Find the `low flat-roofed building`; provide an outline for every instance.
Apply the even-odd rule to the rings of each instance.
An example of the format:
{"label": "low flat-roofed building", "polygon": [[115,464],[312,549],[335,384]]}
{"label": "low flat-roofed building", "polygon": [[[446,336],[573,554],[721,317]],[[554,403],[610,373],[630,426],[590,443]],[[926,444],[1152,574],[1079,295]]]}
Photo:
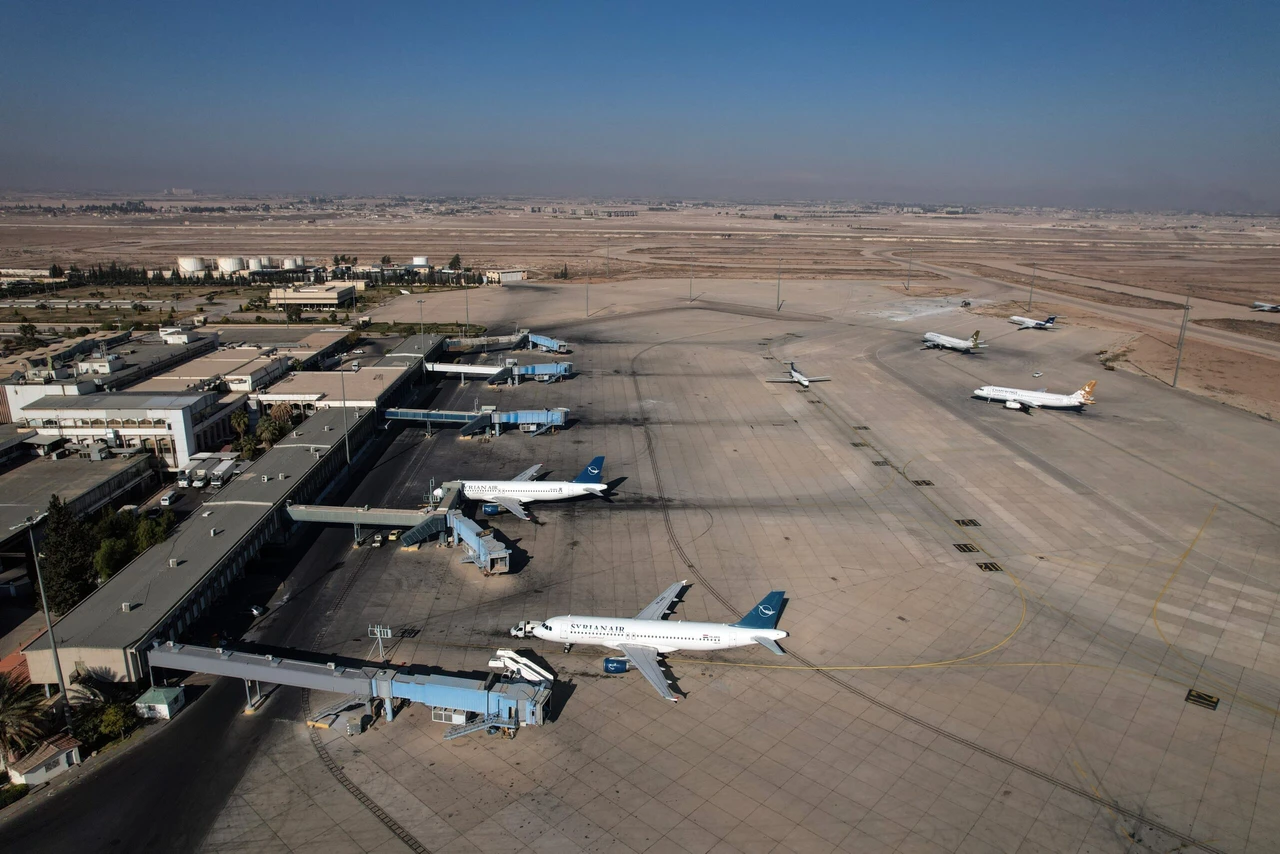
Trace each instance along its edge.
{"label": "low flat-roofed building", "polygon": [[264,391],[250,395],[251,403],[256,400],[259,406],[269,410],[277,402],[287,402],[298,412],[309,413],[317,410],[344,406],[363,409],[384,407],[388,399],[408,380],[416,374],[407,360],[380,359],[376,362],[362,367],[358,370],[295,372]]}
{"label": "low flat-roofed building", "polygon": [[294,326],[256,325],[231,325],[215,327],[222,341],[229,344],[252,345],[263,349],[274,348],[277,355],[288,357],[291,363],[296,359],[304,369],[314,367],[343,348],[349,331],[345,329],[331,329],[309,330],[305,327]]}
{"label": "low flat-roofed building", "polygon": [[32,786],[47,782],[81,761],[80,752],[81,743],[69,734],[60,733],[41,742],[28,754],[14,761],[8,768],[8,773],[11,783]]}
{"label": "low flat-roofed building", "polygon": [[510,270],[487,270],[483,273],[486,283],[491,284],[506,284],[525,280],[527,277],[527,270],[523,269],[514,269]]}
{"label": "low flat-roofed building", "polygon": [[287,373],[290,360],[288,356],[279,354],[272,349],[246,348],[224,348],[188,361],[134,386],[129,390],[170,393],[223,385],[231,391],[250,392],[268,385]]}
{"label": "low flat-roofed building", "polygon": [[[312,503],[339,478],[347,463],[343,446],[344,412],[322,411],[303,422],[239,476],[182,522],[169,539],[141,554],[55,623],[61,668],[68,678],[75,672],[89,672],[107,681],[139,681],[146,676],[145,652],[152,640],[179,640],[244,571],[246,565],[269,540],[285,536],[292,526],[284,502]],[[47,632],[24,647],[32,683],[53,684],[55,676]],[[376,415],[369,409],[344,413],[353,455],[372,435]]]}
{"label": "low flat-roofed building", "polygon": [[306,285],[295,287],[272,288],[269,293],[269,304],[278,307],[294,307],[310,310],[335,310],[341,307],[353,304],[355,300],[356,288],[352,284],[333,282],[324,284]]}
{"label": "low flat-roofed building", "polygon": [[[51,495],[57,494],[76,516],[86,516],[137,486],[149,485],[157,478],[154,461],[144,455],[112,456],[102,460],[83,459],[73,456],[60,459],[33,459],[18,467],[0,475],[0,495],[4,496],[0,506],[0,534],[7,538],[29,517],[36,517],[47,509]],[[25,531],[19,531],[16,536],[26,537]]]}
{"label": "low flat-roofed building", "polygon": [[235,434],[229,423],[230,414],[243,402],[243,395],[227,395],[216,391],[182,394],[139,392],[119,392],[72,396],[47,396],[25,406],[18,425],[45,435],[61,436],[79,444],[102,442],[112,448],[135,448],[154,453],[158,459],[173,468],[185,467],[192,454],[228,440]]}

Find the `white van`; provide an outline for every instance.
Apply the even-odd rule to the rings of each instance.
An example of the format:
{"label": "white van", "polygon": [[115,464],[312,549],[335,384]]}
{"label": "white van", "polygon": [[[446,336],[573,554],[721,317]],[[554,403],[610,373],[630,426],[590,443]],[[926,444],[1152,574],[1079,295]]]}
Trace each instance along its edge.
{"label": "white van", "polygon": [[160,500],[160,506],[167,507],[174,505],[179,500],[181,496],[175,489],[166,493]]}

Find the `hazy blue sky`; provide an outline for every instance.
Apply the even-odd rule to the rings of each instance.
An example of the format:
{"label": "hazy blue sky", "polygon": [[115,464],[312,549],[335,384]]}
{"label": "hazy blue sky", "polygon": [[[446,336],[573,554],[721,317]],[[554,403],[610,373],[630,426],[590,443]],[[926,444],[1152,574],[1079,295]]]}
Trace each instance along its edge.
{"label": "hazy blue sky", "polygon": [[0,187],[149,190],[172,186],[248,191],[662,195],[675,197],[864,199],[1280,209],[1280,6],[1279,2],[940,3],[349,3],[7,3],[0,81]]}

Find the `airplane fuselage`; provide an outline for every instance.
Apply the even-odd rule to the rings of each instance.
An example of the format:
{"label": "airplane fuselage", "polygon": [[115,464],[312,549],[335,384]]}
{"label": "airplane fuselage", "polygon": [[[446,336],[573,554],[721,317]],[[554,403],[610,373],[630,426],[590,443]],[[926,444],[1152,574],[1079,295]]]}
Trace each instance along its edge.
{"label": "airplane fuselage", "polygon": [[1250,308],[1255,311],[1276,312],[1280,312],[1280,304],[1273,304],[1262,302],[1254,302]]}
{"label": "airplane fuselage", "polygon": [[1037,329],[1054,329],[1054,322],[1051,320],[1036,320],[1021,316],[1010,316],[1009,322],[1021,325],[1022,328]]}
{"label": "airplane fuselage", "polygon": [[797,370],[791,368],[790,373],[791,379],[805,388],[810,388],[810,382],[807,377]]}
{"label": "airplane fuselage", "polygon": [[754,638],[764,637],[775,641],[787,638],[788,632],[779,629],[746,628],[717,623],[566,615],[549,618],[542,623],[533,625],[530,633],[541,639],[565,643],[588,644],[617,648],[626,644],[653,648],[662,654],[681,650],[702,651],[748,646],[758,642]]}
{"label": "airplane fuselage", "polygon": [[938,333],[926,333],[922,341],[930,348],[943,348],[968,353],[976,346],[972,339],[960,339]]}
{"label": "airplane fuselage", "polygon": [[533,481],[464,481],[462,489],[466,498],[473,500],[491,500],[497,497],[508,497],[517,499],[522,502],[549,501],[591,495],[601,495],[606,488],[606,484],[597,484],[570,482]]}
{"label": "airplane fuselage", "polygon": [[974,390],[973,396],[984,400],[1018,404],[1036,408],[1083,409],[1087,401],[1079,392],[1069,395],[1003,387],[987,386]]}

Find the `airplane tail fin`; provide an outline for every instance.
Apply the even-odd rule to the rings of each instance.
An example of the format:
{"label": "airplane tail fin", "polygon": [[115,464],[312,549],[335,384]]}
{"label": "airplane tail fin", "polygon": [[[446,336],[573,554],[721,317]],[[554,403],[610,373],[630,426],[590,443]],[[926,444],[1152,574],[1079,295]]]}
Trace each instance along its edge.
{"label": "airplane tail fin", "polygon": [[1045,322],[1047,326],[1053,326],[1058,316],[1054,315],[1051,315],[1047,317]]}
{"label": "airplane tail fin", "polygon": [[976,330],[970,340],[971,345],[976,346],[981,343],[980,334],[980,330]]}
{"label": "airplane tail fin", "polygon": [[598,484],[603,482],[603,469],[605,456],[596,456],[573,481],[575,483]]}
{"label": "airplane tail fin", "polygon": [[1094,399],[1092,395],[1094,389],[1096,385],[1096,380],[1092,380],[1088,382],[1076,393],[1084,403],[1093,403]]}
{"label": "airplane tail fin", "polygon": [[774,629],[777,624],[785,595],[785,591],[772,591],[739,621],[730,625],[738,628],[759,629]]}

